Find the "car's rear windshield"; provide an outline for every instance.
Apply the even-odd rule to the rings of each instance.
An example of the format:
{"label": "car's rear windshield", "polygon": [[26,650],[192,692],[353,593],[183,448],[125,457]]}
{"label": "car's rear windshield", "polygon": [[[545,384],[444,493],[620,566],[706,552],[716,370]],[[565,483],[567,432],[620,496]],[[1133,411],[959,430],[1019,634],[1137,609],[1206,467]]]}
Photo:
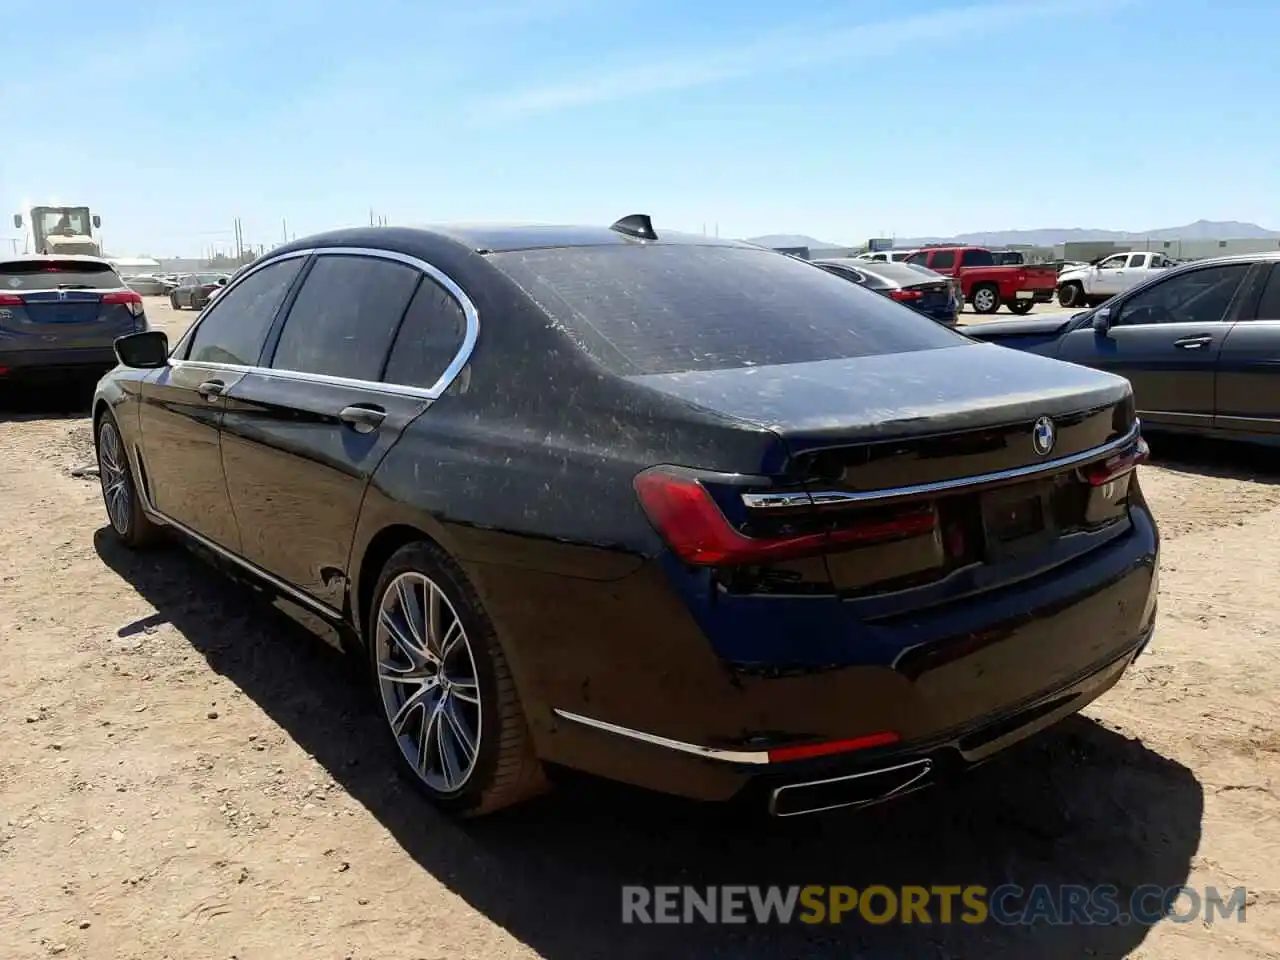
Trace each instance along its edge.
{"label": "car's rear windshield", "polygon": [[123,281],[118,274],[109,264],[55,259],[19,262],[0,262],[0,292],[11,291],[34,291],[64,288],[103,288],[110,289],[124,287]]}
{"label": "car's rear windshield", "polygon": [[538,249],[491,254],[491,259],[554,320],[562,324],[587,352],[608,368],[625,376],[795,363],[949,347],[970,341],[913,311],[805,262],[773,252],[743,247],[656,244]]}

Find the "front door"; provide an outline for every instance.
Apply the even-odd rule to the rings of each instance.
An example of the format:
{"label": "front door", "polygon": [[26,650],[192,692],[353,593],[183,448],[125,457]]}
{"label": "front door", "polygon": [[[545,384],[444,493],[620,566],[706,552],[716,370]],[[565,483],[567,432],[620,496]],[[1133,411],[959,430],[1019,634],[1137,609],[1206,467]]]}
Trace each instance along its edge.
{"label": "front door", "polygon": [[1218,356],[1231,326],[1243,282],[1252,265],[1232,263],[1180,273],[1109,305],[1112,326],[1104,334],[1087,325],[1066,335],[1057,357],[1125,376],[1132,384],[1140,416],[1154,424],[1206,428],[1212,426],[1215,406],[1215,376]]}
{"label": "front door", "polygon": [[239,551],[239,532],[231,509],[222,463],[220,433],[226,395],[258,361],[274,317],[303,263],[302,259],[286,260],[245,276],[244,281],[226,293],[175,350],[171,364],[143,383],[140,417],[144,482],[153,505],[163,516],[233,552]]}
{"label": "front door", "polygon": [[1125,288],[1128,260],[1129,254],[1119,254],[1107,258],[1099,263],[1096,268],[1096,274],[1090,293],[1095,296],[1104,297],[1110,297],[1122,292]]}

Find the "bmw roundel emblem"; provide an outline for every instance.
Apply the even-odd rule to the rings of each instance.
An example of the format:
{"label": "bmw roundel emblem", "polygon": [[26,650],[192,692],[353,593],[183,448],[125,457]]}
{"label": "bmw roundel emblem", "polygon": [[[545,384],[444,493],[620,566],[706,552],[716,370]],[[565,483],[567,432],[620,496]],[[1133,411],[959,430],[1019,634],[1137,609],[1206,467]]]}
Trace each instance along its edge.
{"label": "bmw roundel emblem", "polygon": [[1056,429],[1052,420],[1045,415],[1036,420],[1033,430],[1032,441],[1036,453],[1042,456],[1049,454],[1053,449],[1056,441]]}

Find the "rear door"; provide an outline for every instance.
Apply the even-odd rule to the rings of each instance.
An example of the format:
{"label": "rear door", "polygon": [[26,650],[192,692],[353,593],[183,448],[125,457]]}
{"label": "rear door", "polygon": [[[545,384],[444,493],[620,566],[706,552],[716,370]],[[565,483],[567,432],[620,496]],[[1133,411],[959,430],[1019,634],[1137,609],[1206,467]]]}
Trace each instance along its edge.
{"label": "rear door", "polygon": [[[382,382],[392,344],[422,285],[431,290],[421,264],[395,254],[326,252],[317,256],[273,338],[265,368],[249,371],[228,393],[222,428],[222,458],[231,502],[241,534],[244,558],[334,611],[343,610],[350,545],[366,487],[377,466],[407,424],[427,407],[430,397],[425,389]],[[221,297],[211,309],[215,312],[223,307]]]}
{"label": "rear door", "polygon": [[143,312],[141,300],[108,264],[77,260],[34,259],[22,261],[0,262],[0,354],[11,351],[35,352],[94,348],[109,351],[115,338],[134,332],[140,326]]}
{"label": "rear door", "polygon": [[1218,359],[1215,428],[1254,433],[1280,434],[1280,264],[1263,264],[1259,280],[1262,290],[1255,309],[1248,309],[1228,332]]}
{"label": "rear door", "polygon": [[1112,327],[1103,334],[1086,325],[1064,336],[1057,358],[1105,370],[1126,377],[1132,383],[1139,414],[1152,423],[1200,428],[1212,427],[1215,405],[1215,379],[1218,356],[1234,319],[1245,280],[1253,266],[1246,263],[1217,264],[1174,275],[1110,304]]}
{"label": "rear door", "polygon": [[143,449],[143,483],[157,509],[172,521],[232,552],[239,551],[239,535],[231,510],[222,464],[219,430],[227,392],[258,364],[274,319],[306,261],[297,257],[276,261],[248,274],[204,315],[175,349],[170,365],[143,381],[140,426]]}

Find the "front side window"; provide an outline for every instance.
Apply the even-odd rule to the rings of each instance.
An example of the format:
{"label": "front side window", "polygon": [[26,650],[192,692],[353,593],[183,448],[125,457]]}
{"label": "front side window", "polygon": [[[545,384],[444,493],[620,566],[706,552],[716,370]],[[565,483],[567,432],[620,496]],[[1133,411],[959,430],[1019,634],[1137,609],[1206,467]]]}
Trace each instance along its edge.
{"label": "front side window", "polygon": [[1204,324],[1221,322],[1250,267],[1250,264],[1229,264],[1179,274],[1145,289],[1124,302],[1116,321],[1116,325],[1138,325],[1172,323],[1195,323]]}
{"label": "front side window", "polygon": [[257,364],[275,315],[305,262],[304,257],[295,257],[270,264],[247,277],[235,287],[219,296],[194,331],[186,359],[195,362],[220,363],[250,366]]}
{"label": "front side window", "polygon": [[393,337],[421,276],[418,270],[401,263],[373,257],[350,255],[325,255],[318,258],[289,310],[271,364],[271,368],[369,381],[379,381]]}
{"label": "front side window", "polygon": [[1109,257],[1098,264],[1099,269],[1121,269],[1125,267],[1128,255],[1121,255]]}

